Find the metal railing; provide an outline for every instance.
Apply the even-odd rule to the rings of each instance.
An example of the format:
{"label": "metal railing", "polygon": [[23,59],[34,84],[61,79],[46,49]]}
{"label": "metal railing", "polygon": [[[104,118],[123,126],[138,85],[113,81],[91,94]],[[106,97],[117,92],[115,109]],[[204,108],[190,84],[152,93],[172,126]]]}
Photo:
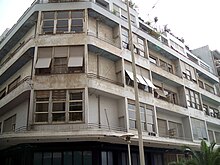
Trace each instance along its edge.
{"label": "metal railing", "polygon": [[113,80],[102,76],[96,75],[98,74],[91,73],[87,73],[87,77],[90,78],[95,78],[109,82],[110,82],[117,85],[124,86],[124,84],[120,82],[116,81]]}
{"label": "metal railing", "polygon": [[31,37],[27,40],[23,42],[9,55],[0,65],[0,70],[13,56],[14,58],[14,56],[20,49],[21,51],[21,47],[22,48],[30,42],[28,41],[30,41],[35,37],[33,36]]}
{"label": "metal railing", "polygon": [[91,32],[87,32],[87,35],[90,36],[97,38],[112,45],[118,47],[116,48],[120,48],[120,45],[115,43],[115,42],[106,38],[101,37]]}
{"label": "metal railing", "polygon": [[31,76],[26,76],[25,78],[19,81],[16,85],[11,88],[9,89],[11,90],[7,90],[5,93],[5,94],[0,100],[6,96],[19,86],[24,83],[31,80]]}

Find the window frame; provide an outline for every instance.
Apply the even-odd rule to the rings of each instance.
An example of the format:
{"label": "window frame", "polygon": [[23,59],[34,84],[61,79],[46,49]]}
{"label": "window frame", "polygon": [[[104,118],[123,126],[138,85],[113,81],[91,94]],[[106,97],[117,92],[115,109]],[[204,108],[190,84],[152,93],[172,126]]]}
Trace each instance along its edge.
{"label": "window frame", "polygon": [[[34,123],[37,124],[45,124],[64,123],[81,123],[85,121],[84,114],[85,114],[84,101],[85,99],[84,94],[84,90],[80,90],[76,89],[72,90],[61,89],[57,90],[36,90],[35,93],[35,100],[34,119]],[[82,108],[81,110],[75,111],[73,112],[76,113],[81,113],[81,120],[73,121],[70,120],[70,113],[74,113],[70,111],[70,107],[69,106],[71,102],[81,102]],[[46,100],[39,100],[38,102],[36,94],[38,92],[46,92],[44,91],[49,92],[49,98]],[[48,110],[45,112],[37,112],[36,109],[37,104],[41,104],[43,103],[47,103],[48,105]],[[69,92],[77,93],[81,93],[81,96],[82,100],[70,100]],[[47,121],[43,121],[43,122],[36,121],[36,115],[38,115],[39,114],[47,114]],[[53,110],[53,105],[56,104],[60,104],[58,103],[63,103],[64,106],[65,104],[64,110],[56,111]],[[58,99],[52,98],[56,96],[52,94],[55,92],[55,91],[64,93],[65,91],[65,98],[56,98]],[[59,120],[61,121],[56,120],[53,120],[53,114],[61,114],[66,118],[63,120]],[[61,96],[60,94],[59,96]]]}

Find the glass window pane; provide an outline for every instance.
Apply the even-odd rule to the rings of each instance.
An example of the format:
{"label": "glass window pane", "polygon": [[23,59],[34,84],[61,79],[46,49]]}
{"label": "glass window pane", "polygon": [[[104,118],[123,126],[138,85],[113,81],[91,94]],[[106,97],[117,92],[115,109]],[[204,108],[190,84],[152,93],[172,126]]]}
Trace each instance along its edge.
{"label": "glass window pane", "polygon": [[108,165],[113,165],[113,156],[112,152],[108,152]]}
{"label": "glass window pane", "polygon": [[43,19],[54,19],[54,13],[56,12],[44,12],[43,15]]}
{"label": "glass window pane", "polygon": [[84,151],[83,154],[83,165],[92,165],[92,152],[90,151]]}
{"label": "glass window pane", "polygon": [[35,114],[35,122],[48,122],[48,114],[46,113],[47,114],[42,113],[44,114]]}
{"label": "glass window pane", "polygon": [[65,101],[66,99],[66,91],[64,90],[56,90],[52,91],[52,97],[53,101]]}
{"label": "glass window pane", "polygon": [[52,116],[52,121],[58,122],[61,121],[65,121],[65,113],[53,113]]}
{"label": "glass window pane", "polygon": [[107,153],[103,151],[102,153],[101,151],[101,157],[102,165],[107,165]]}
{"label": "glass window pane", "polygon": [[128,109],[136,110],[135,109],[135,105],[133,104],[128,104]]}
{"label": "glass window pane", "polygon": [[74,165],[82,165],[82,152],[80,151],[74,151],[73,154],[74,155],[73,158],[74,160],[73,161]]}
{"label": "glass window pane", "polygon": [[82,112],[75,112],[73,113],[69,113],[69,120],[72,121],[82,121],[83,120],[83,116]]}
{"label": "glass window pane", "polygon": [[82,92],[78,92],[74,93],[70,93],[69,97],[71,97],[68,99],[73,100],[82,100]]}
{"label": "glass window pane", "polygon": [[49,99],[49,91],[36,91],[36,101],[48,101]]}
{"label": "glass window pane", "polygon": [[39,112],[48,112],[48,107],[49,103],[36,103],[36,110],[34,111]]}
{"label": "glass window pane", "polygon": [[45,152],[43,156],[43,165],[51,165],[52,161],[52,153],[50,152]]}
{"label": "glass window pane", "polygon": [[64,12],[64,11],[60,12],[57,12],[57,19],[62,19],[69,18],[69,12],[67,11]]}
{"label": "glass window pane", "polygon": [[129,114],[129,118],[132,119],[136,119],[136,116],[135,111],[129,110],[128,112]]}
{"label": "glass window pane", "polygon": [[132,120],[129,120],[129,127],[132,129],[136,128],[136,121]]}
{"label": "glass window pane", "polygon": [[61,152],[54,152],[53,155],[53,165],[61,165],[62,161],[62,156]]}
{"label": "glass window pane", "polygon": [[84,16],[83,15],[83,11],[72,11],[71,13],[71,17],[74,18],[83,18]]}
{"label": "glass window pane", "polygon": [[82,108],[82,102],[70,102],[69,105],[69,111],[82,111],[83,106]]}
{"label": "glass window pane", "polygon": [[73,19],[71,23],[72,25],[73,26],[77,26],[75,25],[82,26],[83,26],[83,20],[81,19]]}
{"label": "glass window pane", "polygon": [[72,165],[72,152],[70,151],[68,152],[64,152],[63,155],[63,164],[66,165]]}
{"label": "glass window pane", "polygon": [[37,165],[42,165],[42,153],[41,152],[37,153],[39,152],[35,153],[34,154],[34,163],[32,164]]}
{"label": "glass window pane", "polygon": [[53,107],[52,110],[53,112],[60,111],[65,111],[65,102],[60,102],[62,103],[53,103]]}
{"label": "glass window pane", "polygon": [[81,26],[71,26],[71,31],[74,32],[82,32],[83,31],[83,27]]}

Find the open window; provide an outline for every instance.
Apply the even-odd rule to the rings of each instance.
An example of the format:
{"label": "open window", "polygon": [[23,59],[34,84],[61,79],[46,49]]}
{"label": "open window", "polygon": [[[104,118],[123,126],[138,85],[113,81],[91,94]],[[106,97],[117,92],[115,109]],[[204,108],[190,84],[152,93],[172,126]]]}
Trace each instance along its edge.
{"label": "open window", "polygon": [[38,51],[38,58],[35,66],[36,72],[36,74],[49,74],[51,72],[51,68],[52,52],[52,47],[47,47],[43,48],[39,48]]}
{"label": "open window", "polygon": [[68,62],[68,67],[69,73],[82,72],[83,72],[83,64],[84,50],[84,46],[72,46],[74,47],[70,47],[70,50]]}

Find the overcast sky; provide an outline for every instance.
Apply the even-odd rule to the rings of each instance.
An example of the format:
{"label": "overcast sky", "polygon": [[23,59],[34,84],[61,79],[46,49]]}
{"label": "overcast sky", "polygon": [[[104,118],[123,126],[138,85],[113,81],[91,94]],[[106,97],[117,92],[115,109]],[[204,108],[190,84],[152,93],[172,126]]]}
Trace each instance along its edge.
{"label": "overcast sky", "polygon": [[[220,0],[133,0],[138,7],[137,11],[138,10],[141,16],[145,20],[151,20],[151,22],[156,15],[159,20],[157,26],[163,27],[166,23],[173,34],[180,38],[184,38],[186,43],[191,49],[196,48],[207,45],[209,45],[211,50],[218,49],[220,52],[220,26],[219,15]],[[0,34],[2,34],[6,28],[11,28],[28,7],[29,7],[34,0],[0,0]],[[156,4],[156,5],[153,9],[152,7]]]}

